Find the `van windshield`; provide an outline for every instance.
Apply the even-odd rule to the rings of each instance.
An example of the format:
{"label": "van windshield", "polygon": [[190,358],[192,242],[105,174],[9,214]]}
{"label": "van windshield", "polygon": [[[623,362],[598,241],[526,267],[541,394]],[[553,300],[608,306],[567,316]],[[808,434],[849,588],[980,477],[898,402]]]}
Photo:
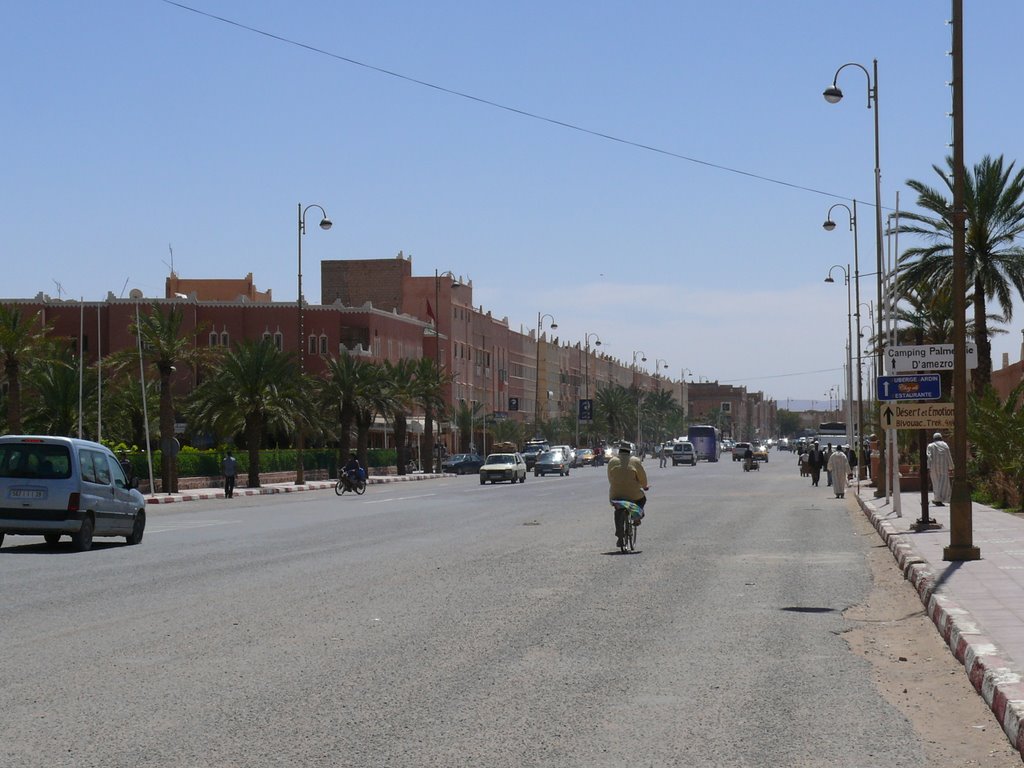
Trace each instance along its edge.
{"label": "van windshield", "polygon": [[0,443],[0,478],[26,478],[65,479],[71,476],[70,454],[67,446],[41,443],[8,443]]}

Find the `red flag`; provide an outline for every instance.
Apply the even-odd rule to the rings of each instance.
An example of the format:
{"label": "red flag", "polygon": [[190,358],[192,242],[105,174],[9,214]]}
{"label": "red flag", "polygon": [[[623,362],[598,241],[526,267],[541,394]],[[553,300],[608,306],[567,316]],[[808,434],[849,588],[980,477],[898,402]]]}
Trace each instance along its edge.
{"label": "red flag", "polygon": [[428,298],[427,303],[427,315],[431,322],[436,325],[436,319],[433,310]]}

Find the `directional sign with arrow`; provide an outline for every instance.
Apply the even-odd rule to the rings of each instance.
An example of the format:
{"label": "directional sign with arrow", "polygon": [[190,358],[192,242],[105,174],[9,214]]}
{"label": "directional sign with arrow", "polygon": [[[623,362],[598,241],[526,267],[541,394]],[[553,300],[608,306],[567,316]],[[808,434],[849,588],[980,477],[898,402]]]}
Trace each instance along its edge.
{"label": "directional sign with arrow", "polygon": [[953,427],[954,417],[953,403],[896,403],[892,404],[886,403],[881,408],[881,423],[884,429],[947,429]]}
{"label": "directional sign with arrow", "polygon": [[939,374],[921,374],[919,375],[891,376],[876,377],[877,399],[885,401],[927,400],[935,400],[941,397],[941,378]]}
{"label": "directional sign with arrow", "polygon": [[[934,344],[930,345],[886,347],[885,352],[885,372],[893,374],[900,373],[910,373],[926,371],[953,370],[954,344]],[[978,367],[977,346],[969,341],[966,345],[966,365],[968,369],[974,369]]]}

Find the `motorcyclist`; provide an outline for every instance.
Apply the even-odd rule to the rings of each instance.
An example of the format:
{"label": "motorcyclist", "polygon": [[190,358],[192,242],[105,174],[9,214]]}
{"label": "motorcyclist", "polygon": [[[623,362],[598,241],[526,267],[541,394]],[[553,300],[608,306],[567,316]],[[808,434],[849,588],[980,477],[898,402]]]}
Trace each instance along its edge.
{"label": "motorcyclist", "polygon": [[746,471],[748,471],[753,468],[753,453],[752,446],[748,445],[744,451],[744,467]]}
{"label": "motorcyclist", "polygon": [[355,483],[362,476],[362,468],[358,460],[356,452],[352,451],[349,459],[343,467],[343,477],[350,489],[354,487]]}

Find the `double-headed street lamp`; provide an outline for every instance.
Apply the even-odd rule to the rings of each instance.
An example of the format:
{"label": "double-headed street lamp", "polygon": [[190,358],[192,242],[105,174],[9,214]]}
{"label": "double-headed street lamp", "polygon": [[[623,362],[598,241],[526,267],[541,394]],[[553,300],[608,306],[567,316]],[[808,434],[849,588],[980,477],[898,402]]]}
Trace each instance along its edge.
{"label": "double-headed street lamp", "polygon": [[[853,348],[852,302],[851,295],[849,266],[837,265],[831,266],[824,282],[829,283],[835,283],[831,273],[837,268],[843,271],[848,297],[848,343],[847,347],[848,361],[847,393],[852,399],[852,381],[854,364],[853,355]],[[863,465],[863,442],[861,416],[860,345],[860,336],[858,332],[857,339],[857,356],[856,360],[857,376],[857,397],[858,403],[857,420],[854,426],[853,433],[855,440],[856,459],[858,463],[858,477],[860,477],[860,469]],[[858,307],[858,324],[859,322],[859,305]]]}
{"label": "double-headed street lamp", "polygon": [[[452,271],[439,272],[435,267],[435,302],[429,314],[434,323],[435,353],[435,362],[439,376],[442,370],[441,365],[440,334],[439,321],[440,316],[439,295],[440,278],[444,277],[452,279],[452,287],[457,287],[456,277]],[[436,472],[441,474],[442,454],[440,441],[433,437],[435,445],[431,447],[436,460]],[[438,419],[438,438],[440,435],[440,428]]]}
{"label": "double-headed street lamp", "polygon": [[[297,347],[300,378],[304,375],[305,370],[304,361],[306,350],[304,328],[304,302],[302,288],[302,238],[306,231],[305,216],[310,208],[317,208],[323,216],[319,224],[321,229],[328,230],[332,227],[332,223],[322,206],[314,203],[303,208],[301,201],[298,205],[298,268],[297,272],[298,282],[297,308],[298,312],[298,343]],[[298,461],[295,484],[304,484],[304,465],[303,460],[304,438],[304,428],[303,419],[299,418],[296,443]]]}
{"label": "double-headed street lamp", "polygon": [[[595,340],[595,346],[601,346],[601,341],[597,333],[585,333],[585,351],[584,355],[585,371],[585,379],[584,398],[590,400],[589,379],[589,370],[590,340],[592,336]],[[580,413],[580,405],[577,401],[576,436],[576,446],[579,447]]]}
{"label": "double-headed street lamp", "polygon": [[639,379],[637,372],[636,360],[639,354],[642,362],[647,362],[646,353],[642,351],[633,351],[632,356],[632,366],[634,374],[634,383],[637,389],[637,424],[636,435],[637,451],[641,450],[641,390],[639,384]]}
{"label": "double-headed street lamp", "polygon": [[[843,97],[843,93],[837,84],[839,74],[845,67],[854,66],[863,71],[867,79],[867,107],[874,110],[874,171],[875,193],[876,245],[877,292],[878,305],[882,307],[883,239],[879,134],[879,118],[878,73],[877,60],[873,60],[873,68],[871,73],[863,65],[853,62],[847,63],[839,67],[834,75],[833,84],[823,92],[824,99],[832,104],[838,103]],[[875,497],[879,498],[887,495],[886,488],[887,481],[886,472],[884,440],[879,441],[880,476],[875,478],[876,486]],[[878,325],[877,368],[880,373],[884,370],[883,328],[879,312]]]}
{"label": "double-headed street lamp", "polygon": [[[822,226],[827,232],[835,229],[836,225],[831,216],[832,211],[838,207],[846,209],[849,219],[849,229],[853,235],[854,251],[854,271],[852,277],[855,292],[856,310],[853,314],[858,330],[856,338],[857,404],[856,437],[856,456],[858,464],[858,478],[866,477],[866,469],[863,463],[863,425],[862,368],[860,323],[859,262],[856,202],[854,198],[852,209],[842,203],[833,204],[828,210],[826,220]],[[848,290],[848,304],[850,301],[849,288],[851,275],[847,266],[846,273],[846,279]],[[851,356],[852,354],[852,330],[851,332]],[[828,276],[831,278],[831,268]],[[825,282],[832,282],[829,278]]]}
{"label": "double-headed street lamp", "polygon": [[534,423],[535,437],[540,437],[539,433],[540,429],[540,416],[541,368],[540,364],[541,356],[541,337],[544,321],[550,320],[549,328],[554,331],[558,326],[552,315],[538,313],[536,344],[536,381],[535,396]]}

